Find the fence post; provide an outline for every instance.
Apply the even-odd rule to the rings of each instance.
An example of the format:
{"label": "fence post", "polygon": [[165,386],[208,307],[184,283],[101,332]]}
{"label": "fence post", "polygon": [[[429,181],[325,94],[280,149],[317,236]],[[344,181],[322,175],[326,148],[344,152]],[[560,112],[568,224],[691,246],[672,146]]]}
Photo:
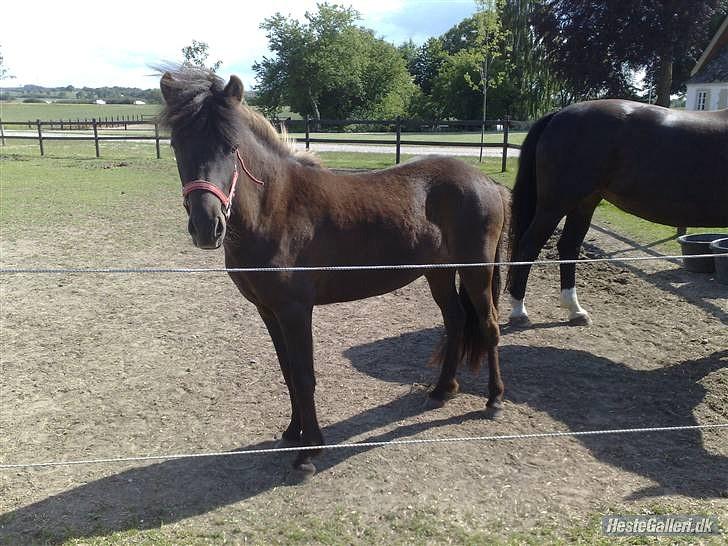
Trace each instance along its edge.
{"label": "fence post", "polygon": [[4,130],[1,118],[0,121],[0,135],[1,145],[4,146],[5,146],[5,139]]}
{"label": "fence post", "polygon": [[100,158],[100,153],[98,135],[98,129],[97,122],[96,118],[92,118],[92,122],[94,137],[95,148],[96,158]]}
{"label": "fence post", "polygon": [[41,127],[41,123],[40,119],[36,119],[38,138],[39,142],[40,152],[41,156],[44,156],[44,148],[42,134]]}
{"label": "fence post", "polygon": [[503,125],[503,144],[502,157],[501,172],[506,172],[507,168],[508,143],[509,135],[510,115],[506,114],[505,119]]}
{"label": "fence post", "polygon": [[305,145],[307,152],[310,148],[310,120],[308,115],[306,115],[305,118]]}
{"label": "fence post", "polygon": [[160,145],[159,126],[158,124],[155,120],[154,128],[155,126],[155,135],[156,155],[157,159],[161,159],[160,149]]}
{"label": "fence post", "polygon": [[396,164],[400,164],[401,150],[401,118],[397,115],[396,122]]}

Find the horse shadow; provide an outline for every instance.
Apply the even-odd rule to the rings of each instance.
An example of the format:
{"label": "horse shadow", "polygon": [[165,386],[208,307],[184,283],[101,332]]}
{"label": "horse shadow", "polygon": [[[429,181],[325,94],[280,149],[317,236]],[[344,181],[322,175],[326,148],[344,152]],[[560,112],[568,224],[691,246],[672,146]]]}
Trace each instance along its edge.
{"label": "horse shadow", "polygon": [[[727,287],[717,282],[714,275],[692,272],[682,267],[678,269],[664,270],[651,273],[643,270],[633,263],[624,262],[619,264],[619,267],[629,271],[637,277],[649,283],[658,288],[694,305],[728,326],[728,314],[720,307],[710,301],[726,297]],[[629,244],[630,248],[606,254],[601,248],[587,242],[583,243],[584,249],[599,257],[613,257],[632,250],[639,250],[651,256],[659,257],[663,255],[651,248],[677,237],[671,237],[645,244],[637,243],[631,239],[602,226],[592,224],[591,229],[607,235],[624,243]],[[672,259],[665,260],[678,266],[683,266],[681,260]]]}
{"label": "horse shadow", "polygon": [[[0,543],[61,543],[70,539],[97,537],[131,529],[151,529],[249,499],[271,489],[294,484],[286,473],[290,464],[289,455],[244,455],[175,459],[119,472],[0,515]],[[508,387],[507,400],[545,412],[574,430],[672,424],[696,424],[691,412],[702,400],[706,392],[697,380],[726,364],[727,351],[657,371],[637,371],[585,352],[544,347],[502,346],[501,360]],[[672,492],[697,498],[716,497],[727,487],[728,459],[705,451],[698,431],[659,435],[633,435],[578,438],[597,459],[654,480],[658,484],[652,489],[633,493],[631,499]],[[434,328],[355,347],[344,352],[357,370],[384,381],[412,385],[435,373],[422,367],[441,335],[441,329]],[[423,392],[412,392],[324,428],[328,443],[337,443],[423,413]],[[371,442],[405,438],[431,429],[483,418],[482,411],[406,424],[366,439]],[[318,472],[326,472],[355,454],[372,448],[326,450],[317,460]],[[486,393],[484,378],[471,376],[463,381],[463,392]],[[237,450],[273,447],[272,440],[242,447]],[[58,470],[37,470],[39,476]]]}
{"label": "horse shadow", "polygon": [[[728,366],[728,350],[717,351],[707,357],[683,362],[654,370],[635,370],[623,364],[585,351],[544,346],[503,345],[500,349],[502,373],[506,382],[506,400],[547,414],[573,431],[697,425],[693,412],[705,398],[706,390],[699,382],[704,376]],[[652,487],[632,493],[625,498],[633,500],[669,494],[677,494],[697,498],[718,498],[728,493],[728,458],[708,452],[703,446],[701,430],[655,434],[647,433],[576,437],[597,460],[650,479],[656,484]],[[376,350],[366,344],[344,352],[356,368],[383,381],[401,382],[416,379],[421,372],[416,367],[402,375],[402,368],[386,365],[401,354],[412,355],[415,362],[427,355],[417,353],[423,338],[442,330],[432,329],[375,342]],[[486,371],[477,377],[465,376],[461,382],[461,392],[482,396],[487,392]]]}

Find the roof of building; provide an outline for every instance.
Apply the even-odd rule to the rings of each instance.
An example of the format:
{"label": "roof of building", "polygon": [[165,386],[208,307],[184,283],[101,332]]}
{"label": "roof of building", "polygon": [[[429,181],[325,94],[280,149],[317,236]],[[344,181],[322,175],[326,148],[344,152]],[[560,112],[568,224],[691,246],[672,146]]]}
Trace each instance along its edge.
{"label": "roof of building", "polygon": [[[691,76],[694,77],[705,68],[708,68],[708,66],[715,57],[724,55],[725,49],[728,44],[728,15],[720,26],[701,56],[696,63],[691,72]],[[707,83],[703,81],[695,82],[692,78],[688,83]],[[727,81],[725,79],[721,81]]]}
{"label": "roof of building", "polygon": [[724,45],[712,58],[708,63],[691,78],[686,82],[689,84],[696,84],[720,82],[728,82],[728,45]]}

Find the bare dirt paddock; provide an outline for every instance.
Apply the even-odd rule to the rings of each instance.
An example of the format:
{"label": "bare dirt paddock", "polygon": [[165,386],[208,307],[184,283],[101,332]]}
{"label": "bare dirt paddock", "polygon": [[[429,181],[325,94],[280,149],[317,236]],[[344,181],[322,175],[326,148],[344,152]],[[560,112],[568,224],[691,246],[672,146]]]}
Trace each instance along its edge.
{"label": "bare dirt paddock", "polygon": [[[533,542],[557,540],[589,542],[599,538],[598,517],[604,513],[676,512],[712,514],[728,525],[728,431],[718,430],[325,451],[318,461],[319,472],[309,483],[293,484],[288,473],[291,455],[234,456],[0,471],[0,539],[6,543],[96,541],[173,543],[268,542]],[[728,290],[707,276],[689,273],[669,262],[582,266],[578,274],[579,297],[595,318],[593,327],[568,327],[557,305],[558,279],[555,267],[534,269],[527,299],[536,328],[520,331],[503,328],[501,355],[507,402],[502,419],[483,419],[485,377],[460,373],[463,393],[441,410],[424,411],[424,393],[437,371],[423,367],[442,333],[440,316],[423,280],[383,297],[316,309],[314,327],[320,420],[328,443],[340,442],[728,423]],[[237,294],[226,275],[6,275],[2,277],[1,460],[10,463],[237,450],[271,446],[289,419],[289,401],[267,333],[253,307]],[[62,242],[41,251],[38,240],[3,242],[3,265],[220,266],[222,254],[197,252],[186,239],[180,219],[152,247],[127,250],[122,265],[103,259],[114,254],[112,229],[99,224],[89,239],[89,233],[63,233]],[[591,229],[588,252],[610,254],[628,245],[602,230]]]}

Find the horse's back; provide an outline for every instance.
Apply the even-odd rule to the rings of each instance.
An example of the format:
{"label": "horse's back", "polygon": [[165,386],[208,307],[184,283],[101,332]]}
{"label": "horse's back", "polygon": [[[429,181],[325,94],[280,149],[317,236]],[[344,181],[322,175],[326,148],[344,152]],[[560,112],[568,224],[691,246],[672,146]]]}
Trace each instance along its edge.
{"label": "horse's back", "polygon": [[559,190],[540,193],[555,200],[565,193],[583,198],[596,193],[627,211],[652,221],[676,225],[711,226],[728,224],[728,110],[717,112],[697,112],[679,111],[626,100],[598,100],[573,105],[555,113],[539,138],[536,160],[539,177]]}

